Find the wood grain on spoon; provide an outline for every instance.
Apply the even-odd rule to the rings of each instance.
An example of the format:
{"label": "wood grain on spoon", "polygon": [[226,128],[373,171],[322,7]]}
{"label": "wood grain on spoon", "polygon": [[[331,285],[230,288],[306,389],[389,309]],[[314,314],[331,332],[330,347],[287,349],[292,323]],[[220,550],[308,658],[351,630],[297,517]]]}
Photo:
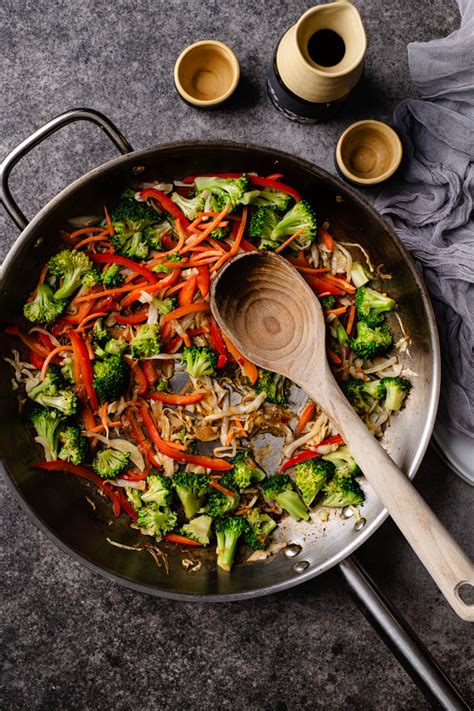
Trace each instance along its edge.
{"label": "wood grain on spoon", "polygon": [[318,300],[304,280],[289,262],[276,254],[249,252],[234,258],[220,273],[213,283],[211,294],[211,309],[216,321],[240,351],[256,365],[286,376],[305,390],[335,424],[355,459],[393,519],[456,613],[465,620],[474,621],[474,606],[465,603],[459,596],[459,587],[464,584],[474,585],[474,569],[469,559],[443,526],[408,479],[398,468],[351,407],[333,377],[326,356],[324,317]]}

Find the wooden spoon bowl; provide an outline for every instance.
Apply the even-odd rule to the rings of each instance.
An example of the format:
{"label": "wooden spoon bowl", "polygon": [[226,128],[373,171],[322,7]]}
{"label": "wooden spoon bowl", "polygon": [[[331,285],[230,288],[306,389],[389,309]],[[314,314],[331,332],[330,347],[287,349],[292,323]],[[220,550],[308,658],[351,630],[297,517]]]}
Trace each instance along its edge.
{"label": "wooden spoon bowl", "polygon": [[471,562],[446,530],[408,479],[398,468],[351,407],[334,379],[326,358],[324,317],[319,301],[300,274],[283,257],[267,252],[249,252],[235,258],[220,272],[211,288],[211,307],[214,318],[237,348],[256,365],[286,376],[306,391],[334,423],[355,459],[397,525],[458,615],[466,620],[474,621],[474,606],[463,601],[459,594],[459,587],[474,584],[474,572]]}

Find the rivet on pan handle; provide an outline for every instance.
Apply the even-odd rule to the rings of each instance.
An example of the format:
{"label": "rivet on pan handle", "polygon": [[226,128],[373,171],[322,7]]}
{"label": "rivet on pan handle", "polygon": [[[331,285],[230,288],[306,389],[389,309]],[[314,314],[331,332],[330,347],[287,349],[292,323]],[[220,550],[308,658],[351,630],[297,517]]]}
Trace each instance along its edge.
{"label": "rivet on pan handle", "polygon": [[11,195],[8,183],[10,174],[15,165],[34,148],[51,135],[63,127],[73,122],[82,120],[89,121],[99,126],[123,155],[132,152],[133,148],[114,124],[103,114],[92,109],[78,108],[64,112],[43,125],[11,151],[0,166],[0,194],[1,200],[7,212],[18,228],[22,230],[26,228],[28,221]]}

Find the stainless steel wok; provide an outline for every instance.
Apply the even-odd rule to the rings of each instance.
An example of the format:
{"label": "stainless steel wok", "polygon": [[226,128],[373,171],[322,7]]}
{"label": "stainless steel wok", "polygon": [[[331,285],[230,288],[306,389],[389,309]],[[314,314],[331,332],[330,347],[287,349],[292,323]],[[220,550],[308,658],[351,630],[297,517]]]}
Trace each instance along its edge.
{"label": "stainless steel wok", "polygon": [[[311,163],[271,149],[228,142],[175,143],[135,152],[106,117],[88,110],[75,110],[58,117],[30,137],[9,156],[2,167],[2,197],[5,207],[22,231],[5,260],[1,274],[0,311],[2,324],[15,323],[45,261],[59,246],[57,231],[72,216],[99,214],[103,204],[111,203],[121,189],[132,181],[160,178],[165,181],[200,172],[256,171],[264,175],[279,172],[315,206],[321,219],[329,219],[333,232],[343,241],[363,244],[375,264],[383,263],[386,272],[393,274],[389,293],[397,300],[400,317],[411,339],[410,354],[402,357],[416,375],[407,408],[394,417],[383,438],[387,449],[396,462],[411,478],[415,475],[431,436],[438,400],[440,370],[437,333],[428,295],[412,261],[392,229],[355,191]],[[355,531],[354,520],[336,516],[326,524],[288,525],[286,537],[291,546],[268,561],[238,565],[229,575],[216,568],[213,557],[203,552],[201,570],[189,574],[181,565],[182,552],[171,545],[166,546],[170,564],[168,576],[145,551],[136,553],[110,546],[106,538],[129,545],[143,540],[122,516],[111,525],[107,509],[99,504],[94,513],[84,496],[88,485],[70,476],[40,472],[31,466],[39,454],[18,414],[16,397],[11,388],[12,370],[2,359],[0,363],[0,453],[11,485],[36,522],[57,544],[97,572],[143,592],[179,599],[236,600],[272,593],[301,583],[323,572],[351,555],[380,525],[388,515],[369,486],[365,486],[367,499],[362,511],[367,524]],[[28,225],[8,191],[9,170],[27,151],[61,126],[79,119],[91,120],[105,130],[123,155],[100,166],[73,183],[46,205]],[[11,349],[12,340],[1,334],[2,354]]]}

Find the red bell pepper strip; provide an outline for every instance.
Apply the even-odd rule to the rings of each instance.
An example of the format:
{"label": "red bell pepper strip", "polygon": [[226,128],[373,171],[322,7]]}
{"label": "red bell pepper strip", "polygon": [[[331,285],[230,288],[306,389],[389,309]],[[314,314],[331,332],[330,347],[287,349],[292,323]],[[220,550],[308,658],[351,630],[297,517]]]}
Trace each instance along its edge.
{"label": "red bell pepper strip", "polygon": [[211,315],[208,319],[209,324],[210,336],[214,348],[220,356],[228,357],[228,352],[220,330],[220,329],[215,320]]}
{"label": "red bell pepper strip", "polygon": [[219,369],[224,368],[227,363],[228,359],[227,356],[221,355],[219,355],[217,362],[217,368]]}
{"label": "red bell pepper strip", "polygon": [[154,386],[158,379],[158,375],[154,364],[152,360],[146,360],[142,362],[142,367],[149,386],[152,387]]}
{"label": "red bell pepper strip", "polygon": [[[148,387],[148,381],[144,372],[140,366],[136,361],[131,363],[132,372],[136,386],[137,386],[137,394],[142,395],[147,391]],[[127,357],[127,362],[130,362]]]}
{"label": "red bell pepper strip", "polygon": [[75,465],[67,461],[59,460],[41,461],[34,464],[33,467],[49,471],[60,471],[70,473],[88,480],[94,484],[106,494],[113,504],[115,517],[120,514],[120,501],[110,484],[109,484],[83,466]]}
{"label": "red bell pepper strip", "polygon": [[229,352],[240,366],[242,372],[249,380],[252,385],[255,384],[258,378],[258,369],[253,363],[243,356],[226,336],[222,334],[225,343],[227,347]]}
{"label": "red bell pepper strip", "polygon": [[117,264],[129,269],[135,273],[139,274],[152,283],[156,283],[158,280],[157,276],[152,271],[136,262],[132,260],[119,255],[106,253],[91,253],[89,256],[94,263],[101,264]]}
{"label": "red bell pepper strip", "polygon": [[194,393],[183,395],[179,394],[154,391],[147,392],[146,398],[167,404],[174,405],[188,405],[200,402],[207,395],[204,393]]}
{"label": "red bell pepper strip", "polygon": [[186,228],[190,225],[189,221],[175,203],[163,192],[155,188],[147,188],[141,191],[140,196],[141,199],[146,200],[150,198],[156,200],[164,210],[180,221],[181,224]]}
{"label": "red bell pepper strip", "polygon": [[320,227],[318,231],[318,235],[323,241],[326,247],[329,252],[333,252],[334,248],[334,241],[333,237],[329,234],[329,232],[321,227]]}
{"label": "red bell pepper strip", "polygon": [[168,541],[171,542],[184,545],[198,547],[202,547],[202,544],[194,540],[181,535],[173,533],[168,533],[163,538]]}
{"label": "red bell pepper strip", "polygon": [[149,463],[148,466],[144,468],[144,470],[140,472],[136,473],[132,469],[128,470],[125,474],[122,474],[119,478],[123,480],[130,481],[140,481],[144,480],[148,476],[150,469]]}
{"label": "red bell pepper strip", "polygon": [[116,322],[120,324],[131,325],[142,323],[146,321],[148,317],[148,313],[149,309],[148,306],[130,314],[126,315],[122,315],[117,313],[114,317]]}
{"label": "red bell pepper strip", "polygon": [[90,300],[81,303],[76,313],[68,315],[68,314],[61,316],[55,323],[55,325],[77,325],[81,323],[90,313],[94,306],[94,300]]}
{"label": "red bell pepper strip", "polygon": [[242,250],[246,252],[254,251],[258,251],[257,247],[247,240],[242,238],[239,245]]}
{"label": "red bell pepper strip", "polygon": [[209,268],[206,264],[202,266],[198,267],[197,284],[199,290],[204,300],[208,296],[209,292],[210,284],[210,279]]}
{"label": "red bell pepper strip", "polygon": [[173,459],[185,463],[190,463],[217,471],[227,471],[232,469],[232,464],[222,459],[199,455],[193,455],[178,451],[169,445],[166,441],[162,439],[158,431],[150,413],[146,407],[143,406],[139,408],[140,414],[146,428],[152,440],[159,451]]}
{"label": "red bell pepper strip", "polygon": [[295,199],[298,203],[301,199],[301,195],[293,188],[287,185],[276,180],[271,179],[267,178],[262,178],[257,176],[249,175],[249,179],[252,184],[261,187],[280,191],[288,194]]}
{"label": "red bell pepper strip", "polygon": [[[166,347],[166,352],[172,354],[176,353],[180,348],[182,344],[183,340],[180,336],[176,335],[167,342]],[[168,361],[161,361],[164,362],[170,362]]]}
{"label": "red bell pepper strip", "polygon": [[[80,369],[82,382],[83,384],[93,412],[96,412],[98,408],[98,403],[97,396],[93,387],[93,371],[91,361],[85,344],[81,337],[75,332],[71,330],[68,335],[74,350],[74,357]],[[80,387],[81,383],[75,383]]]}
{"label": "red bell pepper strip", "polygon": [[194,296],[197,286],[197,274],[187,279],[184,287],[179,291],[178,302],[179,306],[183,307],[192,304]]}
{"label": "red bell pepper strip", "polygon": [[141,429],[135,416],[129,407],[126,413],[126,420],[135,439],[138,444],[140,450],[146,457],[149,463],[157,468],[162,469],[161,465],[151,450],[151,446]]}
{"label": "red bell pepper strip", "polygon": [[29,355],[29,360],[32,365],[36,368],[40,370],[41,370],[42,367],[45,359],[40,356],[32,350],[30,350]]}
{"label": "red bell pepper strip", "polygon": [[[317,457],[321,457],[323,455],[315,450],[306,450],[291,458],[281,466],[280,471],[284,471],[289,468],[293,467],[300,463]],[[342,438],[339,434],[321,442],[317,445],[318,447],[333,444],[345,444]]]}
{"label": "red bell pepper strip", "polygon": [[11,327],[7,327],[4,329],[7,334],[16,336],[22,340],[28,348],[42,358],[46,358],[48,354],[51,349],[47,349],[35,341],[32,337],[25,333],[17,326],[13,326]]}

